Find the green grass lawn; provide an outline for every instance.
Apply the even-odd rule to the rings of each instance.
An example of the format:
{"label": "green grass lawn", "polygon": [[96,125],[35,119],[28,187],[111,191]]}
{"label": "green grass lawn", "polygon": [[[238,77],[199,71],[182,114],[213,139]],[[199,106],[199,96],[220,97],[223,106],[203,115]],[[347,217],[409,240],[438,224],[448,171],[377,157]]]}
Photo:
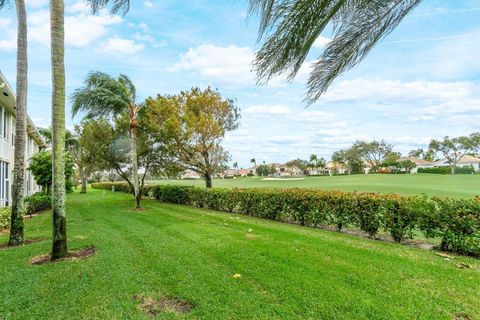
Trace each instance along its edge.
{"label": "green grass lawn", "polygon": [[[133,297],[138,294],[156,298],[167,296],[188,300],[195,306],[190,314],[180,316],[167,312],[160,314],[159,319],[453,319],[480,319],[480,261],[464,257],[445,260],[430,251],[331,232],[236,215],[160,203],[153,200],[144,201],[145,211],[132,211],[133,199],[129,195],[100,190],[91,190],[87,195],[73,194],[68,196],[68,226],[71,250],[95,244],[97,254],[88,260],[67,261],[37,266],[29,266],[29,258],[48,252],[50,240],[0,251],[0,319],[141,319],[147,317],[138,309]],[[26,231],[28,237],[50,237],[51,227],[50,214],[44,213],[28,221]],[[461,269],[456,266],[460,261],[471,265],[473,269]],[[0,243],[6,242],[6,236],[0,236]],[[237,279],[231,277],[237,273],[243,275]]]}
{"label": "green grass lawn", "polygon": [[[434,196],[469,197],[480,195],[480,175],[459,175],[411,174],[388,175],[374,174],[368,175],[360,174],[362,175],[342,176],[307,177],[302,180],[265,180],[259,177],[251,177],[235,179],[218,179],[214,180],[214,187],[259,187],[282,188],[298,187],[299,188],[314,188],[334,190],[355,191],[394,193],[412,195],[423,193]],[[176,184],[204,186],[204,181],[182,180],[157,180],[149,182],[153,184]]]}

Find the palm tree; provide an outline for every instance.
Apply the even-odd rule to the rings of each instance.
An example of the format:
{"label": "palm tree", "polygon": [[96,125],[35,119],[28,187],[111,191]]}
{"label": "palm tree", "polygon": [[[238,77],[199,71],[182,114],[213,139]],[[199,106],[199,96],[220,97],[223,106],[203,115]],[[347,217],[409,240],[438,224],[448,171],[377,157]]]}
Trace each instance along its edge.
{"label": "palm tree", "polygon": [[254,166],[254,174],[256,174],[256,169],[257,167],[256,160],[257,159],[254,158],[250,159],[250,161]]}
{"label": "palm tree", "polygon": [[52,78],[52,181],[53,186],[52,195],[53,227],[52,251],[51,258],[53,260],[65,257],[67,253],[66,217],[65,198],[66,193],[65,189],[64,162],[65,140],[65,76],[64,53],[64,4],[63,0],[50,0],[50,6],[51,26],[50,30],[51,34],[51,56]]}
{"label": "palm tree", "polygon": [[[22,244],[24,240],[24,225],[23,221],[24,205],[24,188],[25,166],[26,127],[28,75],[27,40],[27,20],[25,4],[25,0],[15,0],[18,24],[17,37],[17,59],[16,92],[16,118],[15,141],[13,142],[15,146],[12,194],[12,206],[10,235],[8,244],[11,246]],[[6,0],[0,0],[0,10],[4,5]]]}
{"label": "palm tree", "polygon": [[[52,119],[53,181],[52,206],[53,212],[53,229],[52,260],[64,257],[67,253],[67,246],[66,223],[64,161],[63,153],[65,148],[64,144],[65,134],[65,76],[64,53],[64,0],[50,0],[50,7],[51,56],[52,72]],[[122,9],[124,14],[129,10],[131,0],[89,0],[93,13],[97,13],[100,9],[105,7],[113,1],[113,5],[110,11],[113,15]],[[3,4],[4,0],[0,0]]]}
{"label": "palm tree", "polygon": [[313,154],[311,154],[309,160],[309,164],[313,171],[314,170],[317,168],[317,163],[318,159],[317,155]]}
{"label": "palm tree", "polygon": [[140,107],[136,102],[136,89],[132,81],[126,75],[121,75],[116,79],[102,72],[93,72],[87,76],[84,87],[77,89],[72,96],[72,112],[73,116],[82,111],[86,112],[86,116],[91,118],[98,117],[114,117],[128,112],[130,121],[131,154],[133,186],[136,203],[136,208],[140,208],[141,195],[139,189],[138,167],[137,160],[137,126],[138,128],[137,115]]}
{"label": "palm tree", "polygon": [[419,4],[422,0],[393,0],[383,1],[361,0],[325,0],[321,1],[311,0],[250,0],[250,14],[259,12],[261,19],[259,33],[259,40],[266,38],[261,48],[256,54],[254,66],[260,81],[267,81],[273,77],[285,73],[289,79],[294,78],[305,60],[314,42],[318,38],[328,25],[333,25],[333,40],[329,42],[317,61],[313,64],[313,68],[308,81],[308,91],[306,99],[309,103],[315,102],[328,88],[334,79],[360,62],[379,41],[395,29],[405,16]]}

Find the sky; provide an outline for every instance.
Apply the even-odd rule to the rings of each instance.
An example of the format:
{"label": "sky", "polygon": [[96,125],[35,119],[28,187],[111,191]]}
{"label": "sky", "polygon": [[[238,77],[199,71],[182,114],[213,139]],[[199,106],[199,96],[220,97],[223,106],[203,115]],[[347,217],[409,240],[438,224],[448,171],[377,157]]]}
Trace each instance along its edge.
{"label": "sky", "polygon": [[[88,72],[97,70],[113,75],[126,74],[135,82],[140,101],[158,94],[174,94],[196,86],[217,88],[224,98],[232,98],[241,109],[240,128],[226,135],[223,144],[240,167],[248,167],[250,158],[256,158],[257,162],[284,162],[296,158],[307,159],[311,153],[328,159],[335,150],[348,147],[356,140],[384,139],[395,146],[395,150],[406,154],[410,149],[426,147],[431,139],[469,134],[479,130],[480,118],[480,6],[479,0],[425,0],[357,66],[336,80],[325,95],[316,103],[307,107],[304,100],[310,63],[318,58],[329,39],[329,34],[322,35],[315,43],[304,65],[295,79],[289,82],[280,77],[263,86],[258,86],[251,65],[254,53],[261,45],[258,41],[258,17],[247,17],[248,0],[193,0],[185,1],[163,0],[132,1],[131,10],[124,16],[112,16],[105,12],[92,16],[84,1],[66,1],[66,80],[68,96],[81,85]],[[51,87],[48,0],[26,0],[29,31],[29,80],[28,113],[37,126],[49,127]],[[15,89],[16,39],[16,17],[14,5],[0,11],[0,69]],[[67,98],[67,127],[72,128],[81,118],[71,119],[70,102]]]}

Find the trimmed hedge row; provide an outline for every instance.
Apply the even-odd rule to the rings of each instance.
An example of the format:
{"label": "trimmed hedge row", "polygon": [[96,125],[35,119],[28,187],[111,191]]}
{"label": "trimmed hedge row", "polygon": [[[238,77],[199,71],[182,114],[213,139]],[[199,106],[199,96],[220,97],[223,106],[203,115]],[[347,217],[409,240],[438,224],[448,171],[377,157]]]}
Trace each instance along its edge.
{"label": "trimmed hedge row", "polygon": [[26,209],[26,213],[24,214],[30,215],[34,213],[52,208],[52,199],[50,195],[39,192],[37,192],[25,198]]}
{"label": "trimmed hedge row", "polygon": [[[446,175],[451,174],[451,169],[448,165],[443,167],[419,168],[417,169],[417,173],[440,174],[444,174]],[[455,173],[458,174],[471,174],[475,173],[475,169],[471,166],[457,166],[455,169]]]}
{"label": "trimmed hedge row", "polygon": [[[334,191],[324,191],[309,189],[229,189],[217,188],[209,189],[187,186],[166,186],[148,186],[144,191],[145,195],[150,195],[163,202],[188,205],[222,211],[239,213],[272,220],[287,221],[313,227],[331,225],[340,230],[345,227],[352,226],[360,229],[373,237],[381,230],[388,231],[396,243],[413,237],[414,231],[421,231],[428,237],[441,237],[441,249],[468,255],[480,256],[480,199],[431,198],[424,196],[401,196],[393,194],[361,193]],[[97,189],[112,189],[112,183],[98,183],[91,186]],[[115,190],[130,192],[129,187],[125,188],[115,183]]]}

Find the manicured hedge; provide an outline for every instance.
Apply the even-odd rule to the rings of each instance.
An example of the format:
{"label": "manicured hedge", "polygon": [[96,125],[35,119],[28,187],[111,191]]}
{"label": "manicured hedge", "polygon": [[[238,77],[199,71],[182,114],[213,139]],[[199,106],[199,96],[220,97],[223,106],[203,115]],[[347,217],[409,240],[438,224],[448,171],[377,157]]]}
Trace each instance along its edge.
{"label": "manicured hedge", "polygon": [[52,208],[52,200],[51,196],[40,192],[31,195],[25,198],[25,202],[26,212],[27,215],[30,215],[34,213]]}
{"label": "manicured hedge", "polygon": [[[441,174],[451,174],[451,168],[447,166],[443,167],[439,167],[423,168],[419,168],[417,169],[417,173]],[[476,172],[472,166],[467,166],[461,167],[457,166],[455,169],[455,173],[458,174],[471,174]]]}
{"label": "manicured hedge", "polygon": [[9,207],[2,207],[4,208],[0,208],[0,230],[1,230],[10,226],[11,212],[11,208]]}
{"label": "manicured hedge", "polygon": [[[338,230],[350,226],[359,228],[373,237],[381,230],[389,232],[395,241],[400,242],[413,236],[414,231],[421,231],[428,237],[441,237],[441,249],[468,255],[480,256],[480,199],[469,199],[429,198],[425,196],[401,196],[392,194],[388,195],[375,193],[359,193],[335,191],[323,191],[311,189],[231,189],[216,188],[210,189],[186,186],[165,186],[148,186],[147,193],[164,202],[188,205],[222,211],[239,213],[267,219],[292,222],[307,226],[335,226]],[[111,189],[112,185],[108,183],[92,184],[92,188]],[[116,190],[130,190],[115,185]]]}

